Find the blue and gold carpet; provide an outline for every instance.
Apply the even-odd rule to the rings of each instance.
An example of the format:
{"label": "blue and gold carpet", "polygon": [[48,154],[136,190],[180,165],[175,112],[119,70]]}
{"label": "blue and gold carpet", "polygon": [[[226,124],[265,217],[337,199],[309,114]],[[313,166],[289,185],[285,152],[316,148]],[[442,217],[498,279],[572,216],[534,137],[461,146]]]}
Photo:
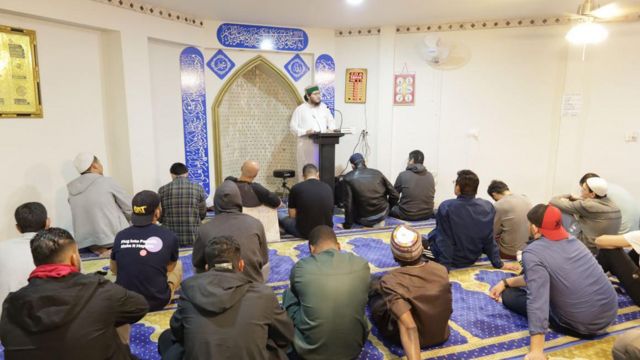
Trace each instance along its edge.
{"label": "blue and gold carpet", "polygon": [[[450,322],[451,336],[447,342],[439,346],[422,349],[422,358],[437,359],[501,359],[522,358],[527,352],[529,339],[526,319],[507,310],[500,304],[491,300],[487,294],[490,287],[511,274],[495,269],[486,261],[481,261],[471,267],[450,272],[453,295],[453,314]],[[550,331],[546,337],[546,349],[551,358],[564,359],[611,359],[611,348],[616,336],[623,331],[640,326],[640,308],[636,307],[626,295],[620,295],[618,316],[608,333],[593,340],[581,340]],[[382,228],[343,230],[337,232],[343,250],[355,253],[369,261],[372,273],[386,272],[398,266],[393,259],[389,249],[389,238],[391,227],[401,222],[390,218]],[[151,313],[132,327],[131,340],[132,352],[142,359],[160,359],[157,350],[157,341],[161,332],[168,327],[170,318],[176,307],[172,304],[162,311]],[[292,240],[269,244],[271,270],[268,283],[280,297],[287,287],[290,270],[297,260],[310,255],[306,241]],[[403,356],[402,348],[379,338],[377,329],[372,326],[371,333],[359,359],[395,359]],[[88,259],[83,262],[83,271],[88,273],[108,268],[108,260]],[[185,266],[184,278],[191,276],[191,251],[187,249],[181,251],[180,259]],[[433,221],[412,224],[423,233],[428,233],[433,228]]]}

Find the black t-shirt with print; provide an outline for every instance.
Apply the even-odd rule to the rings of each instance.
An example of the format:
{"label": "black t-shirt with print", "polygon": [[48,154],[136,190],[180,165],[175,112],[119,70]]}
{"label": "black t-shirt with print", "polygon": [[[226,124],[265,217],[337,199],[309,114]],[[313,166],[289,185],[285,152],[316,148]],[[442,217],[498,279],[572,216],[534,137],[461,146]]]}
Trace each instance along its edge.
{"label": "black t-shirt with print", "polygon": [[117,261],[117,275],[116,284],[120,285],[127,289],[138,293],[144,296],[148,302],[151,311],[159,310],[165,307],[170,300],[171,293],[167,281],[167,265],[171,262],[177,261],[179,256],[179,241],[176,234],[170,230],[155,224],[144,226],[132,226],[119,232],[116,236],[110,259]]}

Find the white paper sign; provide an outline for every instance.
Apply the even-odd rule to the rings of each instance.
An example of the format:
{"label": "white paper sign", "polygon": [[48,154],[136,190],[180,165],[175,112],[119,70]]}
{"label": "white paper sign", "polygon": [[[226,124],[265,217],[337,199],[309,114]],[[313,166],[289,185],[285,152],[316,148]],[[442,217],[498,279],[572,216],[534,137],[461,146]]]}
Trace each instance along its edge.
{"label": "white paper sign", "polygon": [[581,94],[565,94],[563,97],[561,113],[562,111],[562,117],[576,117],[580,115],[582,109],[583,101]]}

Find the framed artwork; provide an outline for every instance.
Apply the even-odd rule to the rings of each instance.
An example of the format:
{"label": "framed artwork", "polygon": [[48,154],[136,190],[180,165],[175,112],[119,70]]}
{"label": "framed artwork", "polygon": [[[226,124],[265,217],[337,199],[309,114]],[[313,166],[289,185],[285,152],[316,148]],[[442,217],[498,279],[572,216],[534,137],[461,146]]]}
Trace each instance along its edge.
{"label": "framed artwork", "polygon": [[359,68],[346,68],[345,91],[345,103],[366,103],[367,69]]}
{"label": "framed artwork", "polygon": [[8,118],[27,117],[42,117],[43,114],[40,93],[39,71],[37,59],[36,35],[34,31],[5,26],[0,26],[0,117]]}
{"label": "framed artwork", "polygon": [[415,74],[405,74],[394,74],[394,105],[399,106],[415,106]]}

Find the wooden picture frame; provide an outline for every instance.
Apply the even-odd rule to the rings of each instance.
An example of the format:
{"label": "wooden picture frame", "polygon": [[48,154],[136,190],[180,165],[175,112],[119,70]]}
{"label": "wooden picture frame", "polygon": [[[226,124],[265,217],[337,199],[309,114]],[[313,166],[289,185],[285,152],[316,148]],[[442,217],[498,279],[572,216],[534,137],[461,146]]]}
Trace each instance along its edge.
{"label": "wooden picture frame", "polygon": [[35,31],[0,25],[0,118],[18,118],[23,117],[42,118],[43,112],[40,91],[39,69],[37,57],[37,44]]}

